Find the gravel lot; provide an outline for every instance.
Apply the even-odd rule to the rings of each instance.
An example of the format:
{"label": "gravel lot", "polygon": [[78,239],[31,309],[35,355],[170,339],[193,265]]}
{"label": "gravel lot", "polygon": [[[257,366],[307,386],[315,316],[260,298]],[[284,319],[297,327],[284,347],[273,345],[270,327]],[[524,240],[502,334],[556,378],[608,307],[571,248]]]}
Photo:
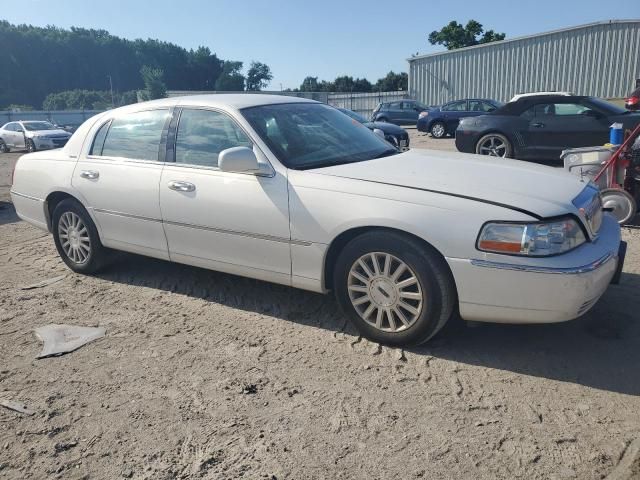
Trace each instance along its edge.
{"label": "gravel lot", "polygon": [[[457,325],[425,347],[403,351],[378,346],[358,337],[341,317],[332,298],[222,274],[126,254],[95,278],[75,275],[58,258],[50,236],[18,220],[8,198],[11,167],[18,154],[0,154],[0,397],[22,401],[36,413],[30,417],[0,407],[0,479],[45,478],[96,479],[231,478],[504,479],[523,478],[556,479],[640,478],[640,230],[624,228],[629,250],[621,286],[612,286],[591,312],[574,322],[547,326]],[[41,347],[32,330],[49,322],[106,327],[107,337],[62,357],[34,360]],[[413,144],[452,149],[452,140],[432,140],[412,130]],[[23,291],[20,287],[63,274],[65,279],[43,288]]]}

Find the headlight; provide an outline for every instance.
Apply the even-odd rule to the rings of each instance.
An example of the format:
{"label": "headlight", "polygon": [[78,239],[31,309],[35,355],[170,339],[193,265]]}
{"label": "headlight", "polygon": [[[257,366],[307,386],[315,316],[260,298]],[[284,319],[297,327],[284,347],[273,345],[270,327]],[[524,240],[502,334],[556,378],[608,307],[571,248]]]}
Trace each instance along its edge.
{"label": "headlight", "polygon": [[428,116],[428,112],[424,111],[419,113],[419,119]]}
{"label": "headlight", "polygon": [[485,224],[480,233],[477,243],[477,248],[482,251],[496,253],[537,257],[554,255],[566,252],[575,248],[584,243],[586,239],[580,225],[573,219],[569,217],[548,222],[522,224],[518,223],[504,223],[498,222]]}

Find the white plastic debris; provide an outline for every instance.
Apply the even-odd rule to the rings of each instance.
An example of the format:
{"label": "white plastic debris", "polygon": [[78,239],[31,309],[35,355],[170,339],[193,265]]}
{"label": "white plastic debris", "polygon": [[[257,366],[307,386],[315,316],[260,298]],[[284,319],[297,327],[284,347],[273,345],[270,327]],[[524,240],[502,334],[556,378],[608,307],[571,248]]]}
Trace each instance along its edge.
{"label": "white plastic debris", "polygon": [[64,279],[66,275],[62,275],[60,276],[59,276],[44,280],[30,285],[21,287],[22,290],[28,290],[32,289],[41,288],[52,284],[60,281]]}
{"label": "white plastic debris", "polygon": [[0,399],[0,405],[8,409],[24,414],[29,415],[33,415],[35,412],[29,409],[22,403],[10,400],[4,399]]}
{"label": "white plastic debris", "polygon": [[105,336],[106,330],[104,327],[84,327],[60,324],[51,324],[35,329],[35,334],[44,344],[41,352],[36,358],[43,358],[71,352],[89,343]]}

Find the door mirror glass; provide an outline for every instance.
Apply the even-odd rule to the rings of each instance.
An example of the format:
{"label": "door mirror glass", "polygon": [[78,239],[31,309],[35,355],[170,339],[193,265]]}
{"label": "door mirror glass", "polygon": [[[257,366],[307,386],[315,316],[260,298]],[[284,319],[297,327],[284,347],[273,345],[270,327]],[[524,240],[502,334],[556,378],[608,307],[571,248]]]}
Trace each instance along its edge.
{"label": "door mirror glass", "polygon": [[258,172],[260,168],[257,158],[253,150],[247,147],[234,147],[223,150],[219,153],[218,160],[219,169],[226,172],[245,173]]}
{"label": "door mirror glass", "polygon": [[372,130],[374,131],[373,132],[380,137],[380,138],[385,139],[385,135],[383,131],[380,129],[376,128]]}

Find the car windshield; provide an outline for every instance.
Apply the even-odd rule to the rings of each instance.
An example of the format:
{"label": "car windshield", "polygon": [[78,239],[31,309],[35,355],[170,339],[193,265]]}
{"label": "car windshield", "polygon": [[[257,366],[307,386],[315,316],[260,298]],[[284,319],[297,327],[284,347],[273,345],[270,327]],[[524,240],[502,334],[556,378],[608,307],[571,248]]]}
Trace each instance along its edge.
{"label": "car windshield", "polygon": [[589,97],[585,103],[588,105],[590,104],[594,106],[596,110],[604,111],[609,115],[619,115],[624,114],[628,112],[628,110],[611,103],[599,98],[593,97]]}
{"label": "car windshield", "polygon": [[397,154],[399,151],[359,122],[344,115],[335,108],[320,103],[286,103],[246,108],[242,110],[244,116],[261,138],[286,167],[300,170],[369,160]]}
{"label": "car windshield", "polygon": [[361,116],[357,113],[347,109],[339,109],[341,112],[361,123],[367,123],[367,120],[363,117]]}
{"label": "car windshield", "polygon": [[57,128],[52,124],[48,122],[24,122],[23,125],[26,130],[30,131],[53,130]]}

